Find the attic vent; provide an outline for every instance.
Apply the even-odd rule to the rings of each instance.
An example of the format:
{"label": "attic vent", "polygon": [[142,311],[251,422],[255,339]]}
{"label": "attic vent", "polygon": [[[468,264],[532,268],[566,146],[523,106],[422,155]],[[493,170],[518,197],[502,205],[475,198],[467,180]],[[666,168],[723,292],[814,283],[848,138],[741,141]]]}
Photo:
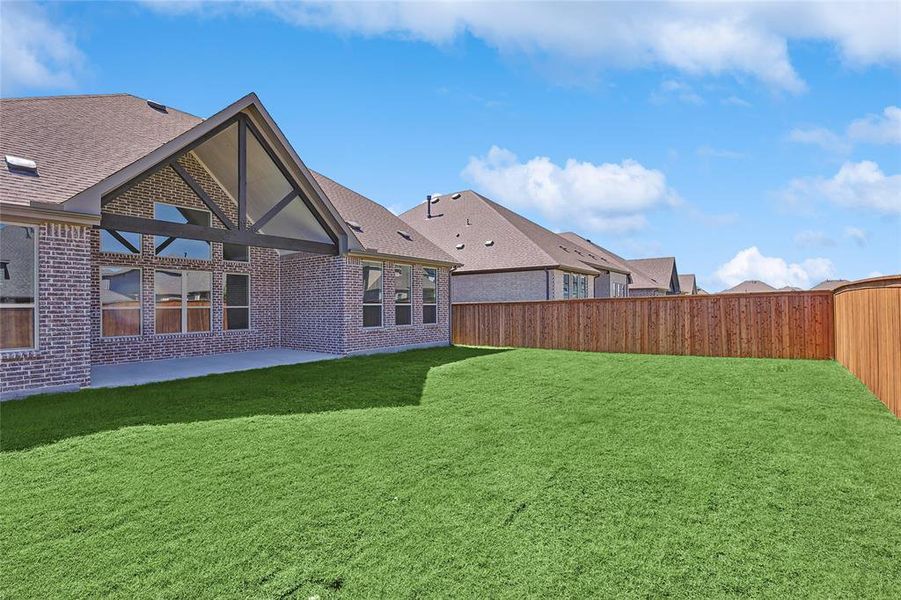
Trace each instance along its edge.
{"label": "attic vent", "polygon": [[581,255],[579,256],[583,256],[583,253],[582,252],[578,250],[574,250],[576,254]]}
{"label": "attic vent", "polygon": [[362,232],[362,225],[359,223],[355,221],[345,221],[348,226],[357,231]]}
{"label": "attic vent", "polygon": [[410,233],[404,230],[398,230],[397,233],[402,237],[408,240],[412,240],[412,237]]}
{"label": "attic vent", "polygon": [[431,203],[434,204],[439,202],[440,196],[438,195],[433,195],[431,198]]}
{"label": "attic vent", "polygon": [[559,248],[560,248],[566,252],[569,252],[568,248],[562,245],[560,245]]}
{"label": "attic vent", "polygon": [[594,259],[598,258],[593,254],[590,253],[589,252],[588,256]]}
{"label": "attic vent", "polygon": [[19,173],[37,175],[37,167],[36,162],[32,160],[10,155],[6,155],[5,158],[7,164],[10,171]]}
{"label": "attic vent", "polygon": [[456,193],[451,196],[452,199],[458,199],[462,196],[461,195],[460,193]]}
{"label": "attic vent", "polygon": [[462,250],[465,246],[465,244],[461,243],[460,243],[455,246],[455,248],[458,250]]}
{"label": "attic vent", "polygon": [[147,100],[148,106],[155,110],[165,113],[167,113],[167,108],[164,104],[151,100]]}
{"label": "attic vent", "polygon": [[494,245],[494,241],[492,240],[487,240],[484,242],[485,246],[489,247]]}

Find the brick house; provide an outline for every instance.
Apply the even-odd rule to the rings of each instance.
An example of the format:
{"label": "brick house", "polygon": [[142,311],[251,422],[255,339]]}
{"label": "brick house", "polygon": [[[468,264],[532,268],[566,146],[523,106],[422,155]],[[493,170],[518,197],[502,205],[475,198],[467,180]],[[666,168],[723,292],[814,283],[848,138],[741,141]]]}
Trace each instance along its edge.
{"label": "brick house", "polygon": [[0,101],[2,119],[0,193],[0,392],[5,398],[32,391],[72,389],[90,385],[91,366],[272,348],[283,348],[345,354],[449,344],[450,336],[450,272],[459,262],[381,206],[305,166],[254,93],[205,119],[129,95],[8,99]]}
{"label": "brick house", "polygon": [[410,225],[463,265],[453,271],[452,302],[522,301],[588,298],[598,296],[625,295],[625,288],[611,285],[611,276],[627,281],[628,271],[618,265],[604,262],[601,256],[535,223],[476,192],[467,190],[431,198],[399,216]]}

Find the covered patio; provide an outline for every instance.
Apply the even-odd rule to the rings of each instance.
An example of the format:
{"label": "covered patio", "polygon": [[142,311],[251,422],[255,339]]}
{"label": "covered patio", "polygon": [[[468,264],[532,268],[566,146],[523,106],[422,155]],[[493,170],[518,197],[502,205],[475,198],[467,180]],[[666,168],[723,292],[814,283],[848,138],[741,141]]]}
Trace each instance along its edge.
{"label": "covered patio", "polygon": [[216,374],[319,361],[339,358],[340,355],[280,348],[259,350],[138,362],[103,365],[92,365],[91,370],[91,387],[95,388],[128,386]]}

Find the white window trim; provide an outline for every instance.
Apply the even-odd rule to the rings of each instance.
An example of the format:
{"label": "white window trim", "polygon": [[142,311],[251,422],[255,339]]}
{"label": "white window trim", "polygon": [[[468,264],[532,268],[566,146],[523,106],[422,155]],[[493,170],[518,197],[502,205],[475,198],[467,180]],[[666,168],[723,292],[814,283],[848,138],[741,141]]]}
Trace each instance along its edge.
{"label": "white window trim", "polygon": [[[425,280],[425,271],[430,270],[435,272],[435,303],[426,303],[424,300],[424,293],[422,299],[422,305],[423,309],[421,312],[422,321],[423,325],[434,325],[438,324],[439,285],[439,269],[434,267],[422,267],[422,273],[423,271],[422,279]],[[425,314],[424,308],[427,306],[435,306],[435,322],[425,322],[424,318]]]}
{"label": "white window trim", "polygon": [[[212,333],[213,301],[213,272],[211,271],[192,269],[176,269],[158,268],[154,270],[154,335],[168,336],[177,335],[200,335]],[[156,272],[160,271],[170,271],[182,274],[181,281],[181,331],[177,332],[157,332],[156,321],[157,304],[155,282],[156,280]],[[188,310],[202,310],[202,308],[192,308],[187,306],[186,293],[186,284],[187,278],[183,276],[188,272],[204,273],[210,276],[210,301],[208,325],[208,329],[203,331],[188,331]],[[175,310],[172,308],[164,308],[161,310]]]}
{"label": "white window trim", "polygon": [[[227,244],[223,242],[224,243],[220,243],[220,249],[222,253],[222,261],[228,263],[245,264],[243,265],[250,264],[251,260],[251,246],[244,246],[247,250],[247,260],[226,259],[224,255],[224,246]],[[243,244],[229,244],[236,246],[243,246]],[[231,273],[234,274],[241,274],[239,273]]]}
{"label": "white window trim", "polygon": [[[101,338],[110,339],[138,337],[143,335],[143,268],[139,266],[132,267],[119,265],[100,265],[100,292],[101,296],[100,301],[100,331]],[[139,290],[138,299],[139,321],[139,333],[133,334],[114,336],[108,336],[103,333],[103,314],[104,310],[134,310],[133,308],[117,307],[104,308],[102,300],[102,292],[103,268],[120,268],[128,270],[137,270],[139,274]]]}
{"label": "white window trim", "polygon": [[[364,283],[364,288],[362,291],[362,307],[369,306],[379,306],[381,316],[379,325],[371,325],[367,326],[364,322],[361,326],[365,329],[370,330],[378,329],[384,327],[385,316],[384,313],[385,262],[363,260],[361,263],[361,277],[362,275],[362,267],[368,265],[379,265],[381,272],[381,279],[380,292],[381,302],[377,303],[369,302],[365,302],[365,280]],[[363,310],[361,307],[361,322],[363,319]]]}
{"label": "white window trim", "polygon": [[[414,323],[413,322],[413,283],[415,270],[414,265],[403,263],[394,263],[395,269],[398,267],[407,267],[409,270],[409,293],[407,302],[397,302],[397,288],[395,284],[395,298],[394,302],[395,308],[395,326],[402,327],[412,327]],[[410,322],[407,324],[398,324],[396,316],[397,315],[396,306],[404,306],[409,307],[410,317]],[[396,273],[395,275],[395,283],[396,281]]]}
{"label": "white window trim", "polygon": [[[209,262],[213,261],[213,253],[212,242],[205,240],[192,240],[195,241],[206,241],[209,247],[209,258],[190,258],[161,255],[157,253],[156,238],[168,236],[153,235],[153,256],[157,258],[170,259],[193,260]],[[209,218],[207,227],[212,228],[212,212],[206,208],[199,208],[166,202],[158,201],[154,201],[154,219],[160,220],[156,213],[156,205],[162,205],[171,206],[182,209],[201,211],[207,213]],[[176,239],[191,239],[189,238],[180,238],[176,237]],[[248,248],[248,259],[249,257],[249,246]],[[166,222],[175,223],[171,221],[164,221]]]}
{"label": "white window trim", "polygon": [[7,225],[32,228],[34,235],[34,280],[33,302],[25,304],[0,303],[0,308],[33,308],[33,344],[29,347],[10,348],[6,349],[0,349],[0,354],[11,353],[36,351],[40,349],[39,326],[39,293],[40,289],[39,272],[39,247],[40,225],[33,223],[26,223],[11,221],[0,221],[1,224]]}
{"label": "white window trim", "polygon": [[[223,272],[222,289],[223,319],[222,326],[222,330],[226,332],[233,331],[248,331],[252,329],[252,313],[251,309],[252,303],[252,281],[251,274],[234,272]],[[247,288],[248,292],[248,302],[247,306],[231,306],[226,304],[227,278],[229,275],[233,275],[246,277],[248,282]],[[247,328],[225,328],[225,315],[228,308],[236,309],[241,308],[246,308],[248,313]],[[211,314],[212,317],[212,309]]]}

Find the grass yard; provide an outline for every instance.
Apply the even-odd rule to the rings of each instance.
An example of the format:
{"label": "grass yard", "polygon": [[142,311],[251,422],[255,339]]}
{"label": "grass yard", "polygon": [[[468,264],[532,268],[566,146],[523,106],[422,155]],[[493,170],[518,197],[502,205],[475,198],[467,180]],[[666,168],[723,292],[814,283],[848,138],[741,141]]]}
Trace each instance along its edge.
{"label": "grass yard", "polygon": [[856,380],[837,363],[596,354],[559,351],[452,348],[338,360],[137,387],[32,398],[0,406],[0,557],[0,594],[10,598],[154,597],[158,598],[503,597],[897,597],[901,588],[901,424]]}

